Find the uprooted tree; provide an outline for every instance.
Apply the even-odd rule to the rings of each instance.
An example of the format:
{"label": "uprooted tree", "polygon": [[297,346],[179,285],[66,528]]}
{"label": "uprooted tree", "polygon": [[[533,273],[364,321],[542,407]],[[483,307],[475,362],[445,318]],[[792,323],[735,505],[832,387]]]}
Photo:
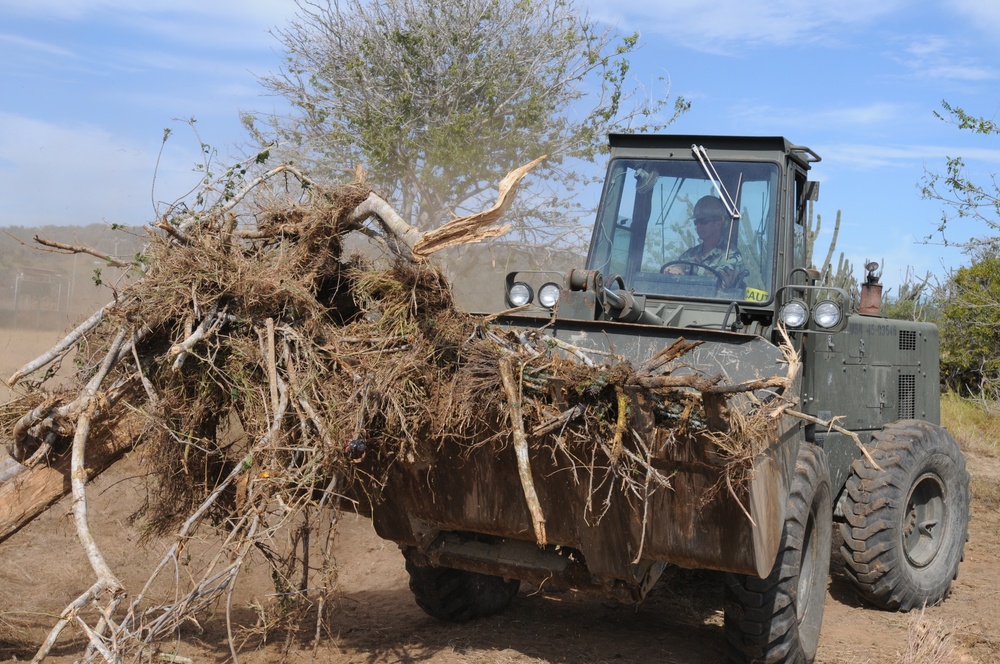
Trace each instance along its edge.
{"label": "uprooted tree", "polygon": [[[719,376],[671,375],[671,363],[697,345],[680,339],[637,367],[609,353],[586,351],[544,334],[504,328],[455,308],[449,285],[426,257],[443,247],[495,237],[507,229],[498,223],[532,163],[513,171],[500,184],[497,205],[421,234],[360,178],[352,185],[324,187],[286,164],[245,180],[239,189],[224,188],[204,210],[179,212],[156,221],[137,278],[51,350],[7,379],[23,389],[23,397],[0,407],[3,436],[27,470],[0,486],[0,540],[44,508],[41,485],[58,497],[68,477],[77,531],[96,578],[63,612],[35,657],[43,660],[67,625],[76,627],[88,643],[85,661],[140,656],[218,600],[229,598],[250,552],[259,550],[268,561],[285,616],[293,605],[313,607],[318,627],[323,619],[331,552],[329,539],[320,547],[322,560],[309,559],[310,537],[344,499],[378,501],[394,464],[428,463],[444,447],[494,446],[499,462],[516,469],[539,543],[546,543],[545,516],[537,503],[531,458],[544,453],[604,492],[601,500],[641,501],[671,481],[650,463],[655,450],[629,425],[629,410],[636,393],[655,407],[660,440],[697,438],[710,445],[726,479],[718,488],[742,501],[750,463],[775,432],[778,414],[796,405],[782,400],[753,404],[755,390],[785,388],[797,377],[798,361],[789,350],[787,373],[729,385]],[[148,505],[135,506],[154,532],[172,535],[173,543],[142,589],[126,588],[107,563],[88,526],[86,480],[125,452],[139,447],[151,465]],[[217,554],[184,581],[170,575],[197,528],[217,528]],[[344,249],[353,234],[366,236],[386,251],[373,260]],[[53,389],[48,380],[71,356],[78,367],[73,388]],[[277,533],[291,531],[291,546],[276,545]],[[166,582],[169,593],[153,591]]]}

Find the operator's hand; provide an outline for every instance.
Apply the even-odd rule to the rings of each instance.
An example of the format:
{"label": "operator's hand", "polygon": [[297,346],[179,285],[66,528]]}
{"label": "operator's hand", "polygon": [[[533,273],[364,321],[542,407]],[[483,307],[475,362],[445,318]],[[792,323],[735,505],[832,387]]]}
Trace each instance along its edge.
{"label": "operator's hand", "polygon": [[745,278],[749,274],[748,270],[732,267],[720,268],[720,271],[723,276],[721,287],[728,288],[732,288],[738,286]]}
{"label": "operator's hand", "polygon": [[684,268],[679,265],[670,265],[662,270],[662,273],[667,274],[672,274],[679,275],[684,273]]}

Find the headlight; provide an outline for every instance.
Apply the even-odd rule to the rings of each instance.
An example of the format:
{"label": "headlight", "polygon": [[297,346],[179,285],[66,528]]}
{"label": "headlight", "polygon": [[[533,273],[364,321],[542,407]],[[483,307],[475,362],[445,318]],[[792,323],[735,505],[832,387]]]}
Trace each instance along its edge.
{"label": "headlight", "polygon": [[814,308],[813,317],[816,324],[820,327],[826,329],[836,327],[841,321],[843,317],[843,313],[841,307],[835,302],[831,300],[825,300],[818,303]]}
{"label": "headlight", "polygon": [[808,319],[808,309],[803,301],[793,300],[783,305],[779,313],[780,320],[789,328],[800,328],[804,326]]}
{"label": "headlight", "polygon": [[529,284],[522,282],[515,282],[509,290],[507,295],[509,304],[513,307],[519,307],[531,303],[533,296],[533,290]]}
{"label": "headlight", "polygon": [[553,308],[559,300],[560,294],[560,286],[553,282],[549,282],[542,285],[539,290],[538,297],[538,301],[541,306],[548,308]]}

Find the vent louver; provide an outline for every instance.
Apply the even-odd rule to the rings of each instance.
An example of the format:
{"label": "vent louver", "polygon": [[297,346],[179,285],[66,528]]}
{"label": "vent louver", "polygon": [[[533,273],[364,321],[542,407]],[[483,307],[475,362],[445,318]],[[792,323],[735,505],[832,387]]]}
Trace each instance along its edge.
{"label": "vent louver", "polygon": [[909,351],[916,350],[917,333],[913,330],[901,330],[899,333],[898,344],[899,344],[898,348],[902,351]]}
{"label": "vent louver", "polygon": [[898,396],[899,419],[914,419],[915,415],[916,381],[915,375],[909,374],[899,374]]}

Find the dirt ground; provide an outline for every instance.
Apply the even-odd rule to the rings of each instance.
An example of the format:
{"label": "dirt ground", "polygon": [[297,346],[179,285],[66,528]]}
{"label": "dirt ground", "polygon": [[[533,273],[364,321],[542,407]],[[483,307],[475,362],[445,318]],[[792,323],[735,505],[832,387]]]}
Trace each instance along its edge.
{"label": "dirt ground", "polygon": [[[351,663],[602,663],[655,662],[696,664],[722,660],[722,594],[719,574],[671,570],[639,607],[621,606],[599,597],[569,593],[546,595],[524,586],[507,613],[465,625],[443,624],[423,614],[410,597],[402,557],[394,544],[378,539],[367,520],[347,513],[341,517],[336,544],[338,592],[325,635],[314,649],[311,632],[289,640],[277,633],[268,634],[264,645],[242,651],[238,661],[253,664],[273,661]],[[68,501],[64,500],[0,546],[0,661],[29,661],[62,609],[92,582],[92,575],[77,541]],[[951,596],[942,606],[926,608],[923,623],[952,633],[959,651],[951,661],[1000,662],[1000,515],[1000,459],[970,452],[969,462],[974,481],[973,518],[965,558]],[[861,606],[835,568],[828,592],[818,663],[900,663],[918,615],[885,612]],[[90,491],[95,536],[112,566],[130,589],[140,585],[166,545],[155,541],[143,546],[127,519],[142,496],[142,467],[134,457],[95,480]],[[175,643],[164,644],[163,652],[177,655],[172,662],[223,662],[231,658],[221,611],[184,630]],[[57,335],[0,329],[0,373],[4,377],[48,347]],[[254,602],[266,601],[270,583],[258,573],[242,577],[243,593],[234,604],[234,620],[250,626],[255,622]],[[66,631],[48,662],[72,662],[81,651],[80,635]],[[0,383],[0,403],[10,395]]]}

